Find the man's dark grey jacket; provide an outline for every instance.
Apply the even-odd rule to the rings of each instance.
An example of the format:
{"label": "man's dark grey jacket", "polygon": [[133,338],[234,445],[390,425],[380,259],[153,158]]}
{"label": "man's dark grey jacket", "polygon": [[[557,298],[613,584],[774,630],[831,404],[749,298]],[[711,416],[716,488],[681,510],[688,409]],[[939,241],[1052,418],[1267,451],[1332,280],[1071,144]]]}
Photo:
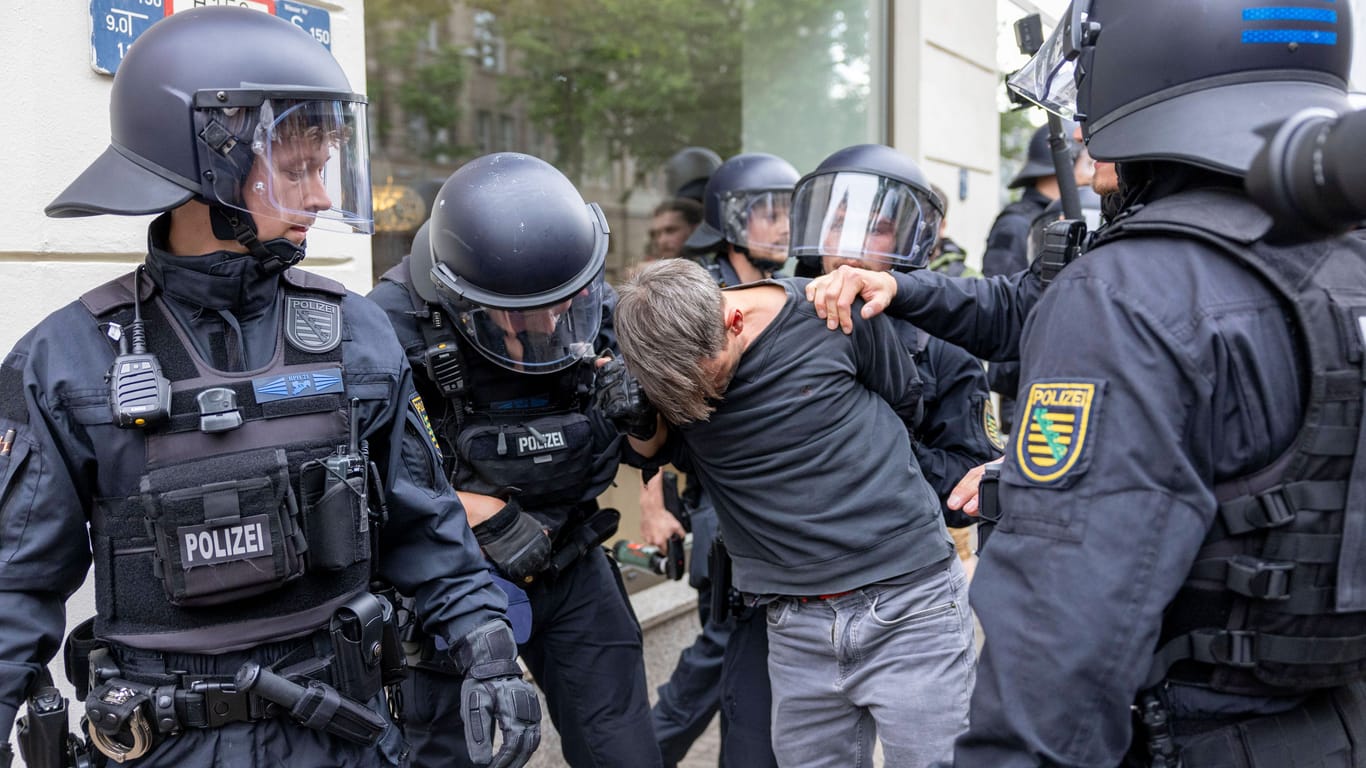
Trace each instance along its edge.
{"label": "man's dark grey jacket", "polygon": [[802,295],[806,280],[771,281],[787,291],[787,303],[745,352],[724,397],[709,420],[682,426],[673,451],[682,468],[695,473],[714,500],[734,569],[735,586],[746,593],[769,595],[819,595],[849,590],[900,576],[944,560],[952,550],[937,499],[913,456],[906,426],[913,425],[921,393],[915,364],[888,318],[856,319],[852,336],[828,330]]}

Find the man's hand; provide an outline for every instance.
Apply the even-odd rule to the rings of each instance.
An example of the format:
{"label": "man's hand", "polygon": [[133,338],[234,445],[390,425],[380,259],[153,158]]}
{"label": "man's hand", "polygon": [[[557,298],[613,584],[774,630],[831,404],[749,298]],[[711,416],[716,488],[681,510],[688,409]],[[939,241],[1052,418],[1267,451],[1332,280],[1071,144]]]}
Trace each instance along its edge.
{"label": "man's hand", "polygon": [[[462,639],[452,651],[455,663],[465,676],[461,686],[462,714],[467,749],[471,762],[492,768],[520,768],[528,761],[540,742],[541,709],[533,687],[523,679],[516,660],[518,651],[512,632],[506,623],[500,620],[484,624]],[[496,755],[493,751],[495,722],[501,733],[501,746]]]}
{"label": "man's hand", "polygon": [[676,517],[665,507],[663,490],[664,472],[656,472],[648,482],[642,485],[640,497],[641,521],[641,536],[644,543],[660,548],[662,552],[667,550],[669,539],[674,536],[681,538],[685,536],[686,532]]}
{"label": "man's hand", "polygon": [[896,279],[888,272],[879,272],[842,265],[831,273],[812,280],[807,286],[805,292],[807,300],[814,304],[818,317],[826,320],[828,329],[841,328],[846,335],[852,333],[852,305],[856,298],[861,298],[866,302],[859,315],[864,319],[869,319],[884,311],[897,292]]}
{"label": "man's hand", "polygon": [[979,490],[981,478],[988,464],[998,464],[1003,461],[1003,457],[986,464],[975,467],[968,471],[962,479],[957,483],[947,499],[947,505],[950,509],[959,510],[968,515],[976,517],[979,513]]}

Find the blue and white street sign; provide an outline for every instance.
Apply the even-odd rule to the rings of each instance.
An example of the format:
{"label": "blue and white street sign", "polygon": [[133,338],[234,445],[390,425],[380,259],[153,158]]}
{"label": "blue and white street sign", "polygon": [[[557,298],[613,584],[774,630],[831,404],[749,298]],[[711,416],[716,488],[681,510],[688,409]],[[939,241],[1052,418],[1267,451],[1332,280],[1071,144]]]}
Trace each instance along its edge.
{"label": "blue and white street sign", "polygon": [[325,9],[292,0],[91,0],[92,42],[92,67],[96,72],[112,75],[135,40],[156,22],[175,13],[198,7],[229,5],[249,8],[279,16],[300,27],[330,50],[331,38],[330,13]]}

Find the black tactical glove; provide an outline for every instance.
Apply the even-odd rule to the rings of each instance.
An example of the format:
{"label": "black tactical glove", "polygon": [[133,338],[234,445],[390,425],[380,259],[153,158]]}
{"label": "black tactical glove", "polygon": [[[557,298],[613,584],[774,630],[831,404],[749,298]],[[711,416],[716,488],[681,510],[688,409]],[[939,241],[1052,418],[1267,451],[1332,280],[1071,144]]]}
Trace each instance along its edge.
{"label": "black tactical glove", "polygon": [[631,375],[620,357],[613,357],[605,364],[598,368],[595,385],[594,402],[597,408],[615,424],[619,430],[631,437],[644,441],[651,440],[657,429],[657,409],[651,404],[635,378]]}
{"label": "black tactical glove", "polygon": [[531,582],[537,574],[545,569],[551,555],[551,541],[539,521],[523,512],[515,498],[509,500],[502,509],[487,520],[473,527],[473,531],[487,558],[495,564],[512,582],[520,585]]}
{"label": "black tactical glove", "polygon": [[[495,768],[519,768],[525,764],[539,745],[541,712],[534,688],[523,679],[516,660],[518,652],[512,631],[504,621],[498,620],[482,625],[465,636],[452,651],[453,660],[465,676],[461,686],[462,716],[468,754],[473,764]],[[502,743],[497,755],[493,754],[494,722],[501,731]]]}

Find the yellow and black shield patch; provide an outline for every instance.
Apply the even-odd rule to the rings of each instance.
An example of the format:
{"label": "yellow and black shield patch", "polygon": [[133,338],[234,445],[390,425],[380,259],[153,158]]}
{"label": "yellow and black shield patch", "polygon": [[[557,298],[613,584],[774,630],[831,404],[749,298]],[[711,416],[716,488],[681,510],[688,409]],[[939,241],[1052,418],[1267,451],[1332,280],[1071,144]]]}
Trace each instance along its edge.
{"label": "yellow and black shield patch", "polygon": [[1056,484],[1074,470],[1078,470],[1086,445],[1094,406],[1097,400],[1097,382],[1038,382],[1030,386],[1022,416],[1023,423],[1017,426],[1016,457],[1022,474],[1035,484],[1046,485]]}
{"label": "yellow and black shield patch", "polygon": [[991,445],[995,450],[999,451],[1004,448],[1004,442],[1001,436],[995,407],[991,400],[988,399],[983,402],[983,429]]}
{"label": "yellow and black shield patch", "polygon": [[410,404],[421,422],[430,441],[439,454],[441,450],[440,445],[430,422],[425,405],[420,395],[414,394],[410,400]]}

